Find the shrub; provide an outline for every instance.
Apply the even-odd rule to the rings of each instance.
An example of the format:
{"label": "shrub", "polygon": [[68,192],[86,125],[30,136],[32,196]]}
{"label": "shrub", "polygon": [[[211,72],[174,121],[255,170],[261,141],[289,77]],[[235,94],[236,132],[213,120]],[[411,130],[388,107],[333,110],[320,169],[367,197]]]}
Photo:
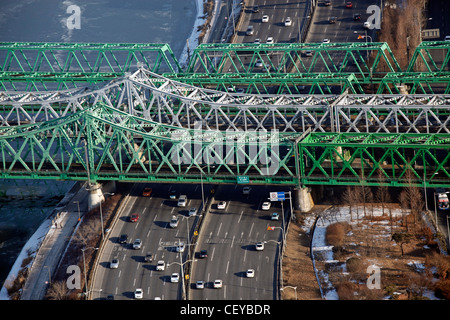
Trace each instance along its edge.
{"label": "shrub", "polygon": [[360,273],[365,271],[364,265],[362,259],[358,257],[351,257],[346,261],[347,269],[348,272],[356,273]]}
{"label": "shrub", "polygon": [[450,300],[450,279],[448,280],[442,280],[437,283],[436,282],[436,287],[435,292],[436,296],[447,300]]}
{"label": "shrub", "polygon": [[356,284],[349,281],[343,281],[345,282],[338,283],[336,286],[336,290],[339,297],[339,300],[355,300],[355,293],[357,290],[357,286]]}
{"label": "shrub", "polygon": [[348,223],[344,222],[340,222],[329,225],[326,230],[326,240],[329,245],[337,246],[341,246],[343,245],[345,236],[348,231],[351,230],[351,226]]}

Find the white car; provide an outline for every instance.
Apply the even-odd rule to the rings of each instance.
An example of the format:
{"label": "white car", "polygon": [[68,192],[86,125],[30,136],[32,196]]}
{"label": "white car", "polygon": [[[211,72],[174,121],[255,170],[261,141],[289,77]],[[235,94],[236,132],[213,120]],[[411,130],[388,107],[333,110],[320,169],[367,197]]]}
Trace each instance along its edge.
{"label": "white car", "polygon": [[277,213],[272,213],[271,218],[271,220],[279,220],[279,214]]}
{"label": "white car", "polygon": [[185,250],[185,244],[183,243],[179,243],[176,248],[176,252],[178,252],[183,253]]}
{"label": "white car", "polygon": [[262,41],[258,38],[257,37],[254,41],[254,44],[260,44],[261,42]]}
{"label": "white car", "polygon": [[226,202],[225,201],[221,201],[217,204],[217,208],[220,209],[225,209],[226,205]]}
{"label": "white car", "polygon": [[274,41],[273,37],[268,37],[266,41],[266,44],[273,44],[274,42]]}
{"label": "white car", "polygon": [[171,220],[169,224],[170,227],[172,228],[176,228],[178,225],[179,221],[179,217],[177,216],[172,216]]}
{"label": "white car", "polygon": [[330,39],[327,38],[323,40],[324,45],[325,44],[330,43]]}
{"label": "white car", "polygon": [[136,290],[135,288],[134,297],[136,299],[142,299],[143,297],[143,290],[141,288],[137,288]]}
{"label": "white car", "polygon": [[263,251],[264,249],[264,244],[263,242],[259,242],[255,244],[255,249],[258,251]]}
{"label": "white car", "polygon": [[109,264],[109,267],[112,269],[117,269],[119,266],[119,259],[115,258],[114,259],[113,258]]}
{"label": "white car", "polygon": [[214,281],[213,286],[213,287],[217,289],[222,288],[222,280],[217,279],[217,280]]}
{"label": "white car", "polygon": [[271,202],[263,202],[262,206],[262,210],[269,210],[271,206]]}
{"label": "white car", "polygon": [[179,281],[179,274],[177,273],[172,273],[170,280],[173,283],[178,283]]}
{"label": "white car", "polygon": [[142,242],[141,239],[139,239],[139,238],[135,240],[133,244],[133,249],[140,249],[141,247]]}
{"label": "white car", "polygon": [[364,22],[363,26],[365,29],[369,29],[371,25],[370,22],[366,21],[367,22]]}
{"label": "white car", "polygon": [[193,208],[190,208],[188,215],[191,216],[195,216],[197,213],[197,209],[195,207],[191,207]]}
{"label": "white car", "polygon": [[196,282],[196,288],[199,289],[204,289],[204,281],[200,280]]}
{"label": "white car", "polygon": [[291,26],[292,25],[292,21],[290,17],[287,17],[284,23],[285,26]]}
{"label": "white car", "polygon": [[262,18],[263,19],[261,20],[264,24],[265,23],[269,22],[269,16],[267,15],[263,15]]}
{"label": "white car", "polygon": [[164,271],[165,267],[165,262],[162,260],[161,260],[157,262],[156,270],[159,271]]}
{"label": "white car", "polygon": [[118,268],[119,264],[119,260],[116,258],[114,258],[110,263],[110,267],[111,269],[115,269]]}
{"label": "white car", "polygon": [[253,278],[255,274],[255,273],[254,269],[248,269],[246,273],[246,277],[249,278]]}

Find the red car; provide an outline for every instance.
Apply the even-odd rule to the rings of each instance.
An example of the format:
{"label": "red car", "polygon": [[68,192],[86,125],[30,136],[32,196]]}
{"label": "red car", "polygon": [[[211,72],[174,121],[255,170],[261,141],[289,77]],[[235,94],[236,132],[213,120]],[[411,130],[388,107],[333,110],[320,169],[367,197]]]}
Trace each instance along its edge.
{"label": "red car", "polygon": [[139,218],[139,215],[137,214],[132,214],[130,217],[130,221],[133,222],[137,222]]}
{"label": "red car", "polygon": [[153,189],[149,187],[145,187],[147,188],[144,188],[143,192],[143,196],[147,197],[151,196],[152,190]]}
{"label": "red car", "polygon": [[352,2],[351,1],[347,1],[346,4],[346,8],[352,8]]}

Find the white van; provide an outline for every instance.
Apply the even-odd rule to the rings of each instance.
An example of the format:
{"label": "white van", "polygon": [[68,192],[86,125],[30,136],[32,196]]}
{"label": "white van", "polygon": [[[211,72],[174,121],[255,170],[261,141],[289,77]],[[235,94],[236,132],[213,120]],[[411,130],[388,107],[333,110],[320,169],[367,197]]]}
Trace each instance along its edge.
{"label": "white van", "polygon": [[185,207],[187,204],[187,196],[185,195],[180,195],[179,199],[178,200],[178,207]]}

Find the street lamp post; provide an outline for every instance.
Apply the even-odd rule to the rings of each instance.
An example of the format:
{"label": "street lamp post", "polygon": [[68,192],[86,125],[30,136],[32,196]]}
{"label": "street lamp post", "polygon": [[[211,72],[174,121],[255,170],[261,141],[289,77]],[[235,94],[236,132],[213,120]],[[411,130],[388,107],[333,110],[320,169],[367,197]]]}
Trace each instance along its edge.
{"label": "street lamp post", "polygon": [[191,262],[194,260],[186,260],[185,262],[181,262],[182,260],[181,254],[180,256],[180,262],[176,262],[168,263],[167,266],[168,267],[173,264],[177,264],[180,265],[181,273],[182,284],[183,296],[183,300],[187,299],[186,298],[186,290],[184,280],[184,272],[183,267],[187,262]]}
{"label": "street lamp post", "polygon": [[89,248],[83,248],[81,249],[83,257],[83,263],[85,283],[85,296],[86,298],[88,293],[87,286],[87,280],[86,267],[85,258],[85,254],[84,252],[89,249],[99,250],[98,249],[100,248],[91,247],[87,247]]}
{"label": "street lamp post", "polygon": [[81,219],[80,210],[79,201],[73,201],[73,203],[76,203],[78,208],[78,223]]}
{"label": "street lamp post", "polygon": [[[102,238],[102,242],[104,239],[104,228],[103,219],[102,208],[102,204],[100,201],[100,214],[101,222]],[[110,196],[114,195],[114,193],[110,193],[107,192],[103,194],[106,195],[112,195]]]}

